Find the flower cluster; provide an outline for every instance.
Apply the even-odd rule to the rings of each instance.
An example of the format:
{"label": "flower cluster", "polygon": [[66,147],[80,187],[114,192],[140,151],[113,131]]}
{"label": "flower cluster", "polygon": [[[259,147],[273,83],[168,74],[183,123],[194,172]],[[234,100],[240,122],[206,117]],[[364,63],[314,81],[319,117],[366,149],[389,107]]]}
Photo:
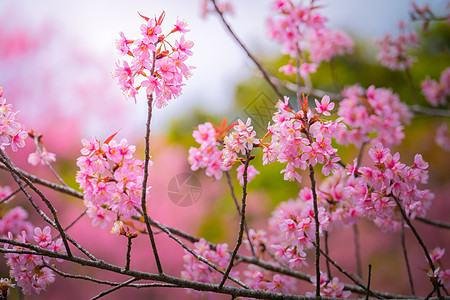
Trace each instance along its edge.
{"label": "flower cluster", "polygon": [[437,144],[441,147],[446,151],[450,151],[450,135],[446,124],[444,123],[438,128],[435,139]]}
{"label": "flower cluster", "polygon": [[424,95],[426,99],[432,106],[447,105],[447,100],[450,96],[450,67],[444,70],[441,75],[439,82],[433,80],[428,77],[421,83],[422,90],[422,94]]}
{"label": "flower cluster", "polygon": [[9,199],[9,200],[5,202],[4,200],[9,196],[11,195],[12,191],[10,187],[8,186],[0,186],[0,203],[6,203],[10,201],[14,196]]}
{"label": "flower cluster", "polygon": [[342,131],[338,139],[338,143],[353,144],[358,148],[364,143],[370,142],[373,144],[381,143],[388,147],[398,143],[404,138],[403,125],[408,124],[412,116],[406,105],[401,102],[397,94],[393,94],[391,90],[382,88],[377,88],[370,86],[365,92],[360,86],[352,86],[345,89],[342,93],[344,97],[339,106],[338,115],[344,118],[344,122],[350,127],[348,131]]}
{"label": "flower cluster", "polygon": [[[159,108],[167,105],[170,100],[179,96],[182,90],[183,80],[190,77],[192,67],[186,65],[185,62],[193,53],[191,49],[194,45],[193,41],[185,40],[184,33],[188,32],[186,21],[178,20],[171,31],[167,34],[162,34],[161,26],[165,16],[163,12],[160,17],[153,19],[140,15],[147,22],[141,25],[142,37],[136,40],[128,40],[123,33],[120,33],[121,39],[117,41],[117,47],[121,54],[131,56],[132,60],[130,64],[126,61],[118,63],[113,75],[118,78],[118,82],[126,96],[135,100],[140,88],[146,88],[147,99],[155,95],[154,101],[154,105]],[[175,40],[173,44],[169,43],[167,39],[171,34],[178,32],[183,34],[179,40]],[[142,79],[140,83],[136,82],[138,77]]]}
{"label": "flower cluster", "polygon": [[217,180],[222,177],[222,172],[230,169],[230,166],[224,166],[222,157],[223,151],[219,149],[220,141],[220,136],[217,128],[210,122],[206,122],[206,123],[198,125],[197,130],[193,130],[193,136],[196,142],[200,144],[199,148],[190,147],[188,160],[191,165],[191,168],[194,172],[200,168],[205,169],[205,174],[210,177],[214,176]]}
{"label": "flower cluster", "polygon": [[[306,257],[306,249],[312,249],[315,236],[315,228],[313,202],[312,192],[310,188],[305,188],[300,191],[298,199],[283,202],[275,209],[269,222],[271,229],[273,233],[270,237],[271,247],[274,251],[274,254],[282,261],[288,264],[291,269],[298,270],[303,266],[307,266]],[[329,225],[330,220],[324,207],[319,207],[318,211],[319,227],[320,234],[327,230]]]}
{"label": "flower cluster", "polygon": [[28,220],[27,222],[28,214],[21,206],[16,206],[5,214],[6,215],[1,216],[0,223],[0,236],[4,237],[8,235],[8,233],[12,233],[13,235],[17,235],[23,232],[30,234],[33,230],[33,226]]}
{"label": "flower cluster", "polygon": [[[212,123],[208,122],[199,125],[197,129],[193,131],[193,136],[196,142],[200,144],[199,148],[190,147],[188,160],[191,165],[191,169],[195,171],[201,168],[205,169],[206,176],[213,176],[217,179],[221,179],[223,171],[228,171],[234,163],[244,161],[237,155],[241,154],[245,155],[247,152],[252,150],[254,145],[257,145],[261,142],[255,138],[256,133],[251,125],[250,117],[245,124],[240,119],[236,122],[226,127],[226,119],[220,128],[215,127]],[[250,182],[259,172],[250,164],[247,169],[247,182]],[[243,174],[246,166],[242,163],[237,169],[237,178],[243,186]],[[231,129],[235,129],[230,134],[226,135]]]}
{"label": "flower cluster", "polygon": [[28,159],[28,163],[32,165],[32,166],[36,166],[40,164],[43,165],[45,165],[47,161],[48,163],[57,161],[56,160],[56,155],[53,153],[49,152],[45,149],[43,149],[42,154],[42,158],[39,152],[37,151],[29,154]]}
{"label": "flower cluster", "polygon": [[255,138],[256,134],[251,125],[251,120],[252,119],[248,118],[246,123],[239,119],[238,124],[233,127],[234,131],[224,138],[224,149],[222,157],[223,159],[223,164],[226,166],[230,166],[235,163],[239,161],[238,154],[240,153],[243,155],[252,150],[254,144],[259,144],[259,140]]}
{"label": "flower cluster", "polygon": [[428,275],[433,277],[437,280],[446,288],[450,288],[450,269],[448,269],[444,270],[441,260],[441,259],[445,253],[445,249],[443,249],[438,247],[434,249],[430,252],[430,254],[431,258],[434,265],[437,266],[434,273],[432,272],[431,267],[428,270]]}
{"label": "flower cluster", "polygon": [[[45,290],[48,285],[54,282],[55,276],[52,270],[44,266],[50,263],[50,258],[39,255],[11,253],[8,253],[4,255],[7,260],[7,264],[10,269],[10,276],[16,281],[18,286],[22,288],[24,294],[38,294],[42,291]],[[33,240],[43,249],[64,253],[65,251],[61,237],[55,241],[52,241],[50,226],[46,226],[43,230],[38,227],[34,228]],[[26,232],[22,230],[22,233],[16,236],[16,241],[24,243],[31,243]],[[27,249],[19,246],[12,246],[12,249],[21,250],[25,250]],[[7,244],[3,245],[6,249],[10,249],[12,245]],[[13,240],[13,234],[9,232],[8,238]]]}
{"label": "flower cluster", "polygon": [[310,6],[304,4],[300,0],[296,5],[292,1],[282,0],[277,0],[273,3],[273,7],[276,12],[276,18],[268,18],[268,24],[270,37],[283,45],[282,53],[290,55],[291,59],[290,63],[281,69],[288,75],[298,71],[292,64],[293,60],[299,59],[305,57],[305,52],[309,52],[309,59],[313,64],[306,63],[300,67],[303,78],[309,73],[315,72],[317,66],[323,61],[330,61],[333,56],[340,55],[351,52],[353,47],[353,42],[349,36],[343,32],[332,30],[326,26],[327,18],[317,12],[318,7],[311,2]]}
{"label": "flower cluster", "polygon": [[267,137],[271,135],[271,141],[267,143],[260,142],[264,152],[263,159],[264,164],[271,163],[276,160],[282,163],[286,163],[286,168],[281,171],[284,175],[284,180],[296,180],[300,183],[302,179],[297,170],[300,169],[304,170],[309,166],[314,166],[318,163],[324,164],[322,171],[324,175],[329,175],[331,170],[338,168],[336,162],[340,160],[331,144],[332,138],[337,136],[346,127],[341,123],[341,119],[334,121],[325,120],[320,118],[321,115],[329,115],[329,111],[334,107],[328,96],[324,96],[321,102],[316,102],[316,109],[319,115],[313,113],[307,106],[307,97],[300,101],[303,108],[298,112],[294,112],[289,106],[289,98],[285,97],[284,102],[280,101],[276,104],[277,111],[273,117],[274,125],[269,125]]}
{"label": "flower cluster", "polygon": [[362,167],[358,169],[354,166],[349,167],[350,173],[353,173],[354,179],[351,184],[348,185],[350,197],[354,198],[361,208],[361,213],[373,221],[384,230],[397,230],[401,224],[396,203],[392,197],[396,197],[412,220],[417,216],[424,216],[434,196],[429,190],[420,190],[417,185],[426,183],[428,178],[427,164],[419,153],[415,156],[413,165],[407,166],[400,162],[400,153],[391,154],[389,148],[384,148],[380,143],[369,150],[369,154],[376,168]]}
{"label": "flower cluster", "polygon": [[[204,18],[209,14],[215,12],[216,12],[216,10],[212,2],[208,0],[202,0],[201,3],[201,9],[200,14],[202,18]],[[225,1],[216,1],[219,11],[223,14],[228,14],[233,15],[234,13],[234,8],[231,2]]]}
{"label": "flower cluster", "polygon": [[413,48],[417,47],[418,43],[418,38],[417,34],[413,31],[409,31],[405,32],[405,26],[404,22],[400,22],[398,26],[401,32],[398,36],[394,38],[390,34],[386,34],[383,38],[374,40],[380,47],[380,51],[377,56],[377,60],[384,66],[392,70],[398,70],[402,71],[407,69],[415,62],[416,58],[412,56],[408,55],[408,51]]}
{"label": "flower cluster", "polygon": [[7,146],[11,146],[11,148],[15,153],[19,148],[23,148],[25,145],[25,140],[28,136],[28,132],[24,130],[22,125],[17,117],[17,112],[14,112],[12,104],[6,104],[6,98],[2,97],[3,95],[3,90],[0,86],[0,149],[4,149],[6,145]]}
{"label": "flower cluster", "polygon": [[105,213],[109,210],[117,214],[118,217],[122,216],[128,218],[138,214],[134,207],[140,204],[142,188],[143,174],[143,162],[133,157],[135,150],[135,146],[129,145],[126,139],[122,139],[119,143],[110,137],[102,144],[92,136],[89,140],[83,139],[82,143],[84,147],[81,151],[82,156],[77,159],[77,164],[80,169],[77,173],[76,179],[84,193],[84,203],[88,209],[87,213],[93,220],[93,226],[100,224],[102,228],[112,219]]}
{"label": "flower cluster", "polygon": [[[327,273],[324,273],[320,272],[320,295],[325,297],[342,298],[346,298],[350,296],[351,292],[349,291],[344,291],[344,283],[340,282],[338,278],[334,277],[333,279],[329,279]],[[316,276],[311,276],[311,281],[315,287],[316,283]],[[316,294],[309,292],[305,295],[309,296],[313,296]]]}
{"label": "flower cluster", "polygon": [[[191,254],[185,250],[186,253],[183,258],[184,260],[184,269],[181,273],[182,278],[188,280],[218,284],[223,279],[223,275],[197,259]],[[207,242],[203,238],[194,244],[193,250],[199,255],[205,258],[223,270],[227,268],[231,256],[228,251],[228,244],[218,244],[215,250],[212,250]],[[238,271],[231,271],[230,275],[234,276],[238,275]]]}
{"label": "flower cluster", "polygon": [[248,267],[249,270],[244,271],[243,274],[245,277],[245,283],[252,288],[267,291],[267,292],[282,293],[287,294],[293,290],[295,290],[295,280],[291,277],[278,274],[271,274],[263,269],[261,268],[257,268],[253,266]]}

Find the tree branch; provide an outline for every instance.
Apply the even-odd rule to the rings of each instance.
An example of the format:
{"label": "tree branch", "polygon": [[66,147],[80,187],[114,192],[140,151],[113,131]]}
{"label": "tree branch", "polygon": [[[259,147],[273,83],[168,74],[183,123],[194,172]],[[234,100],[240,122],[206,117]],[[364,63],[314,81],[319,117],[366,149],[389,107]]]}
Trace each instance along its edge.
{"label": "tree branch", "polygon": [[231,270],[233,266],[234,260],[241,244],[243,236],[245,224],[246,202],[248,178],[247,173],[251,157],[250,155],[251,151],[247,149],[246,154],[246,158],[244,167],[243,178],[242,196],[241,203],[241,208],[239,212],[241,217],[240,222],[240,227],[237,241],[234,249],[231,255],[229,264],[221,282],[219,285],[219,288],[222,288],[226,281]]}
{"label": "tree branch", "polygon": [[223,23],[226,27],[229,32],[240,46],[246,53],[249,58],[253,61],[262,74],[263,76],[278,96],[281,99],[283,99],[283,95],[275,84],[272,82],[271,77],[261,64],[254,56],[246,47],[233,31],[228,23],[225,19],[222,12],[220,10],[217,5],[215,0],[211,0],[215,8]]}

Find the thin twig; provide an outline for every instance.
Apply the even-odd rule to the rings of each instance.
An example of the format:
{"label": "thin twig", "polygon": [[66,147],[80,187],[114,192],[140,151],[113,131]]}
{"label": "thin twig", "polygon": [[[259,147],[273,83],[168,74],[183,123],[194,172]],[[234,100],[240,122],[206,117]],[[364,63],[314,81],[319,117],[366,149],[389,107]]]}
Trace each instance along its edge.
{"label": "thin twig", "polygon": [[368,266],[368,278],[367,289],[366,300],[368,300],[369,299],[370,291],[371,276],[371,272],[372,266],[370,263]]}
{"label": "thin twig", "polygon": [[[67,226],[64,229],[65,232],[73,226],[85,215],[86,215],[87,211],[87,209],[85,209],[82,213]],[[59,234],[52,239],[53,240],[55,240],[60,237],[60,234]]]}
{"label": "thin twig", "polygon": [[43,155],[43,154],[42,150],[40,146],[41,140],[42,135],[33,135],[36,148],[42,161],[44,161],[44,162],[58,180],[61,183],[65,186],[67,187],[68,186],[65,182],[59,175],[50,163]]}
{"label": "thin twig", "polygon": [[[232,198],[239,213],[240,213],[241,209],[237,201],[233,186],[231,180],[230,176],[229,171],[225,171],[226,179],[227,179],[227,183],[229,187]],[[251,240],[247,224],[246,220],[245,219],[244,226],[244,227],[247,238],[251,252],[253,256],[256,256],[252,240]]]}
{"label": "thin twig", "polygon": [[248,180],[248,173],[247,173],[251,157],[250,155],[251,151],[247,149],[246,154],[246,158],[244,166],[243,177],[243,181],[241,205],[241,209],[239,213],[241,217],[240,222],[240,227],[237,241],[234,249],[231,255],[229,264],[226,270],[222,280],[220,284],[219,283],[219,288],[222,288],[226,281],[231,270],[233,266],[234,260],[242,242],[243,235],[244,231],[245,220],[246,206],[247,188]]}
{"label": "thin twig", "polygon": [[[335,261],[326,254],[323,250],[319,248],[321,254],[334,266],[344,275],[351,280],[357,285],[363,289],[364,290],[364,294],[369,293],[373,296],[377,298],[384,298],[384,296],[383,296],[377,292],[373,291],[368,291],[366,286],[364,286],[363,282],[358,279],[355,278],[344,269]],[[314,241],[313,243],[312,241],[313,245],[315,245]]]}
{"label": "thin twig", "polygon": [[[326,231],[325,230],[324,235],[325,252],[328,256],[329,255],[328,240],[328,231]],[[326,260],[326,269],[327,267],[328,280],[331,280],[332,278],[330,264],[329,260]]]}
{"label": "thin twig", "polygon": [[[165,274],[156,274],[130,270],[125,272],[123,268],[100,260],[89,260],[75,256],[69,257],[62,253],[50,250],[44,249],[34,245],[4,238],[0,238],[0,243],[5,243],[33,250],[13,249],[0,248],[0,253],[33,254],[43,255],[49,257],[58,258],[73,262],[81,265],[110,271],[116,273],[123,274],[144,280],[154,280],[178,285],[179,287],[189,288],[201,291],[211,291],[216,293],[227,294],[245,297],[250,297],[260,299],[315,299],[311,297],[286,295],[273,293],[269,293],[257,290],[242,289],[226,286],[219,290],[217,285],[206,283],[186,280],[179,278],[169,276]],[[311,276],[300,272],[279,267],[260,260],[254,257],[245,257],[241,256],[242,261],[254,264],[262,267],[268,270],[305,280],[310,282]],[[377,291],[372,291],[384,298],[396,298],[401,299],[412,298],[407,296]],[[366,295],[366,287],[359,287],[346,284],[344,289],[357,293]],[[326,298],[330,300],[335,298]]]}
{"label": "thin twig", "polygon": [[[22,191],[26,194],[28,193],[23,185],[21,181],[22,180],[27,183],[28,186],[39,196],[49,209],[53,216],[54,221],[47,217],[49,222],[54,228],[58,230],[61,235],[68,256],[72,255],[67,239],[66,234],[63,229],[59,222],[56,209],[54,207],[41,191],[30,181],[19,173],[16,173],[14,169],[14,165],[7,155],[3,150],[0,150],[1,160],[10,170],[11,174],[16,182],[18,183]],[[38,208],[36,204],[35,204],[41,216],[46,216],[43,211]],[[34,202],[30,194],[26,195],[30,202]],[[21,177],[20,179],[17,177]]]}
{"label": "thin twig", "polygon": [[323,96],[328,95],[334,101],[339,101],[343,99],[342,95],[337,93],[330,92],[312,88],[303,87],[303,86],[299,87],[295,84],[289,81],[283,80],[280,79],[274,76],[271,76],[271,80],[276,84],[283,87],[288,90],[292,92],[297,93],[309,94],[318,98],[323,98]]}
{"label": "thin twig", "polygon": [[401,234],[401,241],[403,252],[404,257],[408,275],[410,287],[412,295],[416,296],[415,291],[412,276],[409,262],[408,257],[407,250],[405,242],[405,238],[404,221],[402,217]]}
{"label": "thin twig", "polygon": [[316,183],[314,173],[314,167],[311,165],[309,165],[309,175],[311,183],[311,188],[313,196],[314,215],[315,225],[315,258],[316,280],[316,297],[320,297],[320,242],[320,236],[319,229],[320,223],[318,217],[318,208],[316,188]]}
{"label": "thin twig", "polygon": [[108,290],[104,291],[100,293],[96,296],[92,298],[91,299],[91,300],[95,300],[100,298],[117,290],[128,285],[129,284],[137,280],[136,278],[132,278]]}
{"label": "thin twig", "polygon": [[0,205],[8,201],[13,197],[19,192],[21,191],[21,188],[17,188],[16,190],[12,192],[6,197],[0,201]]}
{"label": "thin twig", "polygon": [[409,84],[412,92],[414,103],[416,105],[418,105],[417,91],[416,90],[411,73],[410,72],[409,68],[406,68],[405,71],[408,81]]}
{"label": "thin twig", "polygon": [[[26,190],[24,185],[21,180],[21,179],[35,191],[39,191],[38,195],[42,195],[41,191],[35,187],[30,179],[24,175],[22,171],[10,163],[2,156],[0,156],[0,161],[2,161],[4,165],[10,172],[14,179],[18,184],[22,191],[30,202],[33,207],[44,220],[57,230],[58,228],[57,224],[52,220],[41,210],[27,190]],[[88,257],[92,260],[99,260],[96,258],[83,247],[80,245],[68,235],[64,231],[63,238],[63,243],[66,239],[69,241],[77,248],[81,251]],[[3,151],[0,151],[0,155],[4,153]],[[48,200],[44,197],[43,201]],[[61,235],[61,230],[58,230],[60,233]],[[66,241],[64,246],[66,246]]]}
{"label": "thin twig", "polygon": [[[200,255],[190,248],[173,234],[172,233],[168,226],[166,226],[162,224],[151,219],[149,221],[155,226],[162,230],[163,231],[172,239],[180,245],[184,249],[198,260],[206,264],[213,269],[218,272],[224,275],[225,273],[224,271],[207,259]],[[247,289],[250,289],[250,287],[244,283],[237,279],[231,276],[228,276],[230,279],[239,285]],[[140,209],[136,207],[137,211],[141,213]]]}
{"label": "thin twig", "polygon": [[355,254],[356,264],[357,274],[361,279],[362,275],[361,259],[360,252],[359,233],[359,232],[357,224],[353,224],[352,229],[353,227],[354,239]]}
{"label": "thin twig", "polygon": [[[63,277],[77,279],[79,279],[96,283],[101,284],[112,286],[116,286],[122,284],[119,282],[115,282],[104,280],[100,280],[89,276],[72,274],[63,272],[53,266],[48,265],[44,265],[59,275]],[[147,284],[130,284],[125,287],[129,287],[138,288],[161,287],[180,288],[182,288],[176,285],[163,283],[149,283]]]}
{"label": "thin twig", "polygon": [[[393,198],[397,205],[400,211],[403,218],[413,233],[418,242],[422,248],[432,271],[434,273],[435,269],[436,269],[428,250],[425,244],[410,220],[402,206],[400,200],[395,196],[391,194],[390,196]],[[435,281],[431,280],[433,285],[437,292],[439,298],[440,296],[440,290],[438,281]]]}
{"label": "thin twig", "polygon": [[367,144],[367,142],[363,142],[359,150],[357,162],[356,168],[359,169],[359,168],[361,164],[364,153],[364,149]]}
{"label": "thin twig", "polygon": [[[309,89],[306,87],[297,88],[296,84],[288,81],[282,80],[272,76],[271,80],[276,84],[283,87],[288,90],[295,93],[296,93],[299,89],[300,93],[309,94],[314,96],[318,98],[321,98],[326,95],[330,96],[333,101],[338,102],[344,98],[341,94],[325,91],[317,89]],[[424,115],[442,117],[450,117],[450,110],[448,109],[433,108],[425,107],[418,105],[408,105],[408,110],[417,115]]]}
{"label": "thin twig", "polygon": [[283,99],[283,95],[275,84],[272,82],[271,77],[261,64],[255,57],[246,47],[242,42],[237,36],[231,28],[229,24],[225,19],[222,13],[217,5],[215,0],[211,0],[215,8],[223,23],[226,27],[229,32],[240,46],[246,53],[249,58],[253,61],[260,71],[265,79],[276,93],[280,99]]}
{"label": "thin twig", "polygon": [[429,219],[424,217],[416,216],[415,219],[427,224],[436,226],[437,227],[448,229],[450,229],[450,223],[446,223],[441,221]]}
{"label": "thin twig", "polygon": [[450,117],[450,110],[448,109],[430,108],[417,105],[411,105],[413,106],[408,106],[409,110],[414,113],[418,115],[424,115],[442,117]]}
{"label": "thin twig", "polygon": [[[156,246],[154,237],[149,221],[146,204],[146,196],[148,176],[148,171],[150,156],[149,144],[150,134],[150,126],[152,115],[152,111],[153,93],[148,98],[147,107],[147,120],[146,124],[145,147],[144,175],[143,179],[141,201],[142,215],[144,219],[149,236],[155,260],[157,266],[158,272],[162,274],[163,271]],[[155,53],[153,53],[153,61],[152,74],[153,74],[155,63]]]}
{"label": "thin twig", "polygon": [[[23,170],[17,167],[14,168],[16,172],[21,174],[29,180],[34,183],[36,183],[54,190],[74,197],[81,199],[85,196],[81,193],[69,187],[67,187],[42,179]],[[2,163],[0,163],[0,168],[9,171],[8,167]]]}
{"label": "thin twig", "polygon": [[332,57],[329,63],[331,76],[333,80],[335,86],[338,91],[340,92],[342,89],[336,74],[335,70],[334,59],[335,61],[334,57]]}
{"label": "thin twig", "polygon": [[127,236],[127,246],[126,259],[126,263],[125,270],[129,270],[130,268],[131,254],[132,242],[133,236]]}

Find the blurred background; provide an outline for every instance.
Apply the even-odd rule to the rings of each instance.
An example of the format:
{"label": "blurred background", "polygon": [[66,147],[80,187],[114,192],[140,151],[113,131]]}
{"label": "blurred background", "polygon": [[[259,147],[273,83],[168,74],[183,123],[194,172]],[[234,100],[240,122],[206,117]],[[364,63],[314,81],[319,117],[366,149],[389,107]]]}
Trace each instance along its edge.
{"label": "blurred background", "polygon": [[[167,191],[169,182],[177,175],[191,172],[186,159],[189,146],[196,146],[191,134],[197,124],[210,120],[217,125],[225,116],[231,121],[237,118],[245,119],[252,114],[249,109],[256,100],[276,103],[277,97],[264,81],[258,77],[254,65],[229,35],[215,13],[201,17],[202,1],[125,1],[113,0],[83,1],[47,1],[1,0],[0,6],[0,83],[8,102],[13,104],[26,128],[41,132],[48,151],[56,153],[58,170],[71,187],[78,188],[74,178],[76,171],[75,158],[79,156],[80,138],[94,135],[102,140],[119,130],[118,139],[125,137],[138,147],[138,154],[142,159],[146,101],[141,94],[136,102],[125,99],[111,74],[119,57],[114,45],[120,31],[130,38],[138,38],[142,21],[137,12],[150,17],[166,12],[163,28],[170,29],[178,16],[186,20],[191,30],[186,37],[195,43],[189,64],[197,67],[183,89],[183,95],[153,113],[151,147],[154,164],[150,180],[152,186],[150,212],[156,219],[215,242],[235,243],[238,219],[224,182],[211,180],[199,171],[194,174],[201,184],[202,195],[192,206],[180,207],[170,201]],[[405,75],[382,67],[375,61],[376,51],[372,40],[388,33],[397,34],[396,24],[401,20],[407,21],[408,27],[418,29],[421,37],[420,48],[413,54],[419,58],[411,70],[416,87],[427,75],[436,80],[450,61],[450,32],[447,24],[432,26],[428,32],[423,32],[419,23],[409,23],[410,1],[366,1],[350,0],[332,1],[322,0],[323,12],[329,19],[330,27],[346,31],[355,41],[354,54],[335,59],[335,69],[342,86],[359,83],[363,86],[390,87],[404,102],[411,103],[412,96]],[[430,164],[429,188],[437,195],[428,217],[449,222],[449,154],[434,144],[435,129],[443,122],[435,117],[418,116],[406,130],[406,139],[395,150],[402,154],[402,163],[411,164],[415,153],[421,153]],[[409,293],[398,233],[383,233],[372,224],[361,222],[363,265],[374,264],[372,287],[398,293]],[[235,12],[226,16],[235,32],[273,74],[289,60],[279,53],[279,45],[268,38],[265,23],[271,12],[271,1],[231,1]],[[262,172],[250,185],[248,220],[251,228],[265,228],[272,209],[280,202],[295,198],[301,186],[291,182],[284,182],[279,172],[283,167],[277,164],[262,167],[261,160],[255,159],[255,167]],[[109,229],[93,228],[87,217],[71,229],[73,236],[86,242],[90,252],[120,264],[125,262],[126,239],[109,234]],[[58,277],[43,295],[32,299],[60,299],[69,289],[72,297],[81,299],[92,297],[108,287]],[[353,240],[351,229],[330,234],[331,253],[346,269],[355,270],[353,247],[347,245]],[[411,235],[407,235],[417,292],[422,295],[428,291],[429,283],[422,269],[426,267],[424,256]],[[181,290],[168,292],[162,289],[137,290],[125,289],[109,295],[107,299],[119,299],[131,295],[136,298],[171,299],[178,295],[184,299],[192,297]],[[163,262],[174,275],[178,275],[182,267],[183,251],[159,234],[157,238],[164,255]],[[72,220],[84,210],[81,201],[56,194],[51,195],[64,220]],[[152,254],[147,239],[141,238],[133,249],[135,267],[154,271]],[[449,246],[450,242],[444,231],[427,225],[417,224],[430,248]],[[35,152],[31,141],[25,148],[12,156],[16,165],[53,181],[47,168],[29,166],[26,161],[28,153]],[[311,79],[314,86],[332,92],[336,91],[327,63],[323,63]],[[432,11],[446,11],[449,1],[430,1]],[[358,151],[353,148],[344,148],[342,156],[345,161],[352,161]],[[77,273],[86,271],[65,262],[60,268]],[[0,185],[12,184],[8,173],[1,172]],[[36,226],[40,224],[33,212],[25,206]],[[2,261],[1,276],[7,276],[7,269]],[[106,274],[96,274],[101,277],[122,280]],[[448,254],[444,259],[447,269],[450,265]],[[20,195],[13,204],[24,202]],[[263,128],[254,128],[263,135]],[[312,287],[300,282],[309,291]],[[426,105],[425,99],[420,98],[421,104]],[[419,6],[427,1],[416,1]],[[93,277],[96,271],[88,270]]]}

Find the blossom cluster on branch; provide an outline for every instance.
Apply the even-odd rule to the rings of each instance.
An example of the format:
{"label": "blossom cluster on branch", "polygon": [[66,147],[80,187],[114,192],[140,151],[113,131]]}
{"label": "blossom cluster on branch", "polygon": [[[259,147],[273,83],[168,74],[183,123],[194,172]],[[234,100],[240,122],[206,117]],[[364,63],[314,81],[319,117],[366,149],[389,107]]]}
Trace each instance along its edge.
{"label": "blossom cluster on branch", "polygon": [[[121,64],[117,62],[117,67],[113,74],[117,78],[122,90],[127,97],[136,100],[136,96],[140,88],[146,88],[146,94],[148,98],[154,93],[155,95],[154,104],[158,109],[167,105],[170,100],[179,96],[182,91],[183,81],[191,76],[191,69],[194,68],[185,64],[186,61],[193,53],[191,49],[194,45],[193,41],[186,40],[184,34],[190,31],[185,21],[179,19],[169,33],[163,35],[161,26],[166,13],[162,13],[159,18],[150,18],[140,15],[147,22],[141,25],[141,39],[132,40],[128,40],[123,33],[120,33],[121,38],[117,42],[117,47],[121,54],[130,56],[132,59],[130,64],[125,59]],[[173,45],[168,41],[168,37],[178,32],[182,34],[180,40],[175,40]],[[140,84],[137,80],[141,79]]]}

